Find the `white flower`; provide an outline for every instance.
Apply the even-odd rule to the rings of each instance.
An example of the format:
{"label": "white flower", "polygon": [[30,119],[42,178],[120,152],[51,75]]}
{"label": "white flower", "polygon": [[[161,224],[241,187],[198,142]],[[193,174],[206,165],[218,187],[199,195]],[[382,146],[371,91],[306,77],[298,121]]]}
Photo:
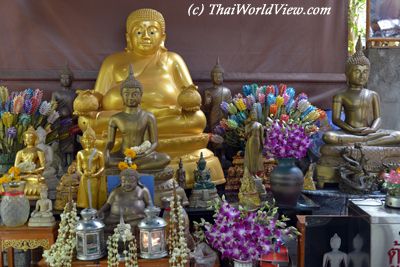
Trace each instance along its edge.
{"label": "white flower", "polygon": [[49,116],[47,118],[48,123],[53,124],[54,124],[54,123],[60,116],[59,112],[58,111],[54,111],[54,109]]}
{"label": "white flower", "polygon": [[47,101],[43,101],[39,108],[39,113],[44,116],[45,116],[49,115],[52,109],[52,107],[51,103]]}

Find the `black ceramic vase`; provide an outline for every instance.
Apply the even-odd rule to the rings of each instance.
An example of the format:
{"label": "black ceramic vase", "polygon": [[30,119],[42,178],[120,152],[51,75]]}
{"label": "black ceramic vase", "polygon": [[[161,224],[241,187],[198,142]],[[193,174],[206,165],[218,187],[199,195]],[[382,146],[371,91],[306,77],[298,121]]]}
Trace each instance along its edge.
{"label": "black ceramic vase", "polygon": [[304,176],[300,168],[297,167],[295,163],[297,159],[293,158],[283,158],[278,160],[278,164],[273,170],[270,175],[271,190],[276,201],[276,204],[280,207],[287,207],[291,208],[296,207],[299,197],[303,188]]}

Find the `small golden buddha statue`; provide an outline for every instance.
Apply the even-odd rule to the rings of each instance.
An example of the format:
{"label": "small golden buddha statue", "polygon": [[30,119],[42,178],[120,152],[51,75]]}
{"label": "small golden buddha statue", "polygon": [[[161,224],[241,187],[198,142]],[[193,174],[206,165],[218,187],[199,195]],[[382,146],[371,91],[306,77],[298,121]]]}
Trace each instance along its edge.
{"label": "small golden buddha statue", "polygon": [[77,164],[74,160],[68,168],[67,173],[62,176],[60,182],[57,186],[56,188],[57,192],[54,207],[55,210],[63,210],[66,204],[68,203],[70,194],[71,194],[72,199],[76,201],[77,200],[77,196],[79,185],[79,175],[77,172]]}
{"label": "small golden buddha statue", "polygon": [[[381,123],[381,112],[379,95],[374,91],[364,88],[368,80],[370,67],[370,62],[363,52],[360,37],[357,43],[355,54],[349,58],[346,64],[346,75],[348,83],[348,88],[334,96],[332,107],[332,122],[342,130],[335,131],[329,131],[324,134],[323,139],[326,144],[321,149],[321,158],[317,166],[318,185],[323,186],[325,182],[337,182],[338,173],[336,168],[343,162],[340,158],[340,151],[346,146],[354,146],[355,143],[360,143],[365,149],[367,157],[371,159],[368,168],[373,169],[381,166],[381,161],[385,159],[394,159],[399,160],[399,151],[394,151],[394,147],[400,145],[400,132],[396,131],[380,129]],[[345,114],[345,119],[341,120],[341,114],[342,110]]]}
{"label": "small golden buddha statue", "polygon": [[23,137],[24,143],[26,146],[25,148],[17,152],[15,161],[14,166],[19,168],[21,172],[20,178],[27,182],[25,187],[24,192],[28,199],[35,200],[39,198],[40,191],[42,186],[46,186],[45,179],[43,176],[43,172],[45,169],[45,157],[44,152],[40,149],[36,147],[36,143],[38,139],[37,133],[31,125],[25,133],[24,131]]}
{"label": "small golden buddha statue", "polygon": [[[170,160],[169,156],[164,153],[159,153],[155,151],[158,145],[157,123],[153,114],[141,109],[140,104],[142,99],[143,91],[141,83],[134,78],[132,65],[130,68],[130,72],[128,77],[121,85],[120,93],[124,102],[125,110],[111,116],[108,129],[108,140],[106,148],[107,162],[109,166],[117,166],[119,162],[124,161],[125,156],[124,153],[125,150],[133,147],[146,147],[142,144],[150,142],[150,144],[144,152],[138,153],[132,163],[138,165],[138,170],[153,173],[163,170],[169,164]],[[122,144],[120,150],[114,153],[111,152],[115,144],[115,140],[117,129],[122,135]]]}
{"label": "small golden buddha statue", "polygon": [[81,177],[78,191],[77,202],[77,206],[81,208],[91,208],[98,209],[106,202],[107,196],[107,189],[106,178],[104,173],[105,163],[103,153],[94,147],[96,138],[93,129],[89,126],[84,133],[81,139],[83,150],[79,151],[76,156],[77,164],[77,171]]}
{"label": "small golden buddha statue", "polygon": [[[187,171],[187,184],[190,188],[194,184],[193,173],[199,155],[202,151],[214,176],[214,182],[220,184],[226,182],[218,159],[206,148],[208,141],[208,135],[203,133],[206,123],[206,118],[200,109],[201,98],[192,80],[186,64],[178,54],[168,51],[164,45],[166,37],[164,19],[161,13],[152,9],[140,9],[133,12],[128,16],[126,24],[126,36],[127,45],[124,51],[115,53],[107,57],[103,62],[93,91],[80,91],[74,103],[74,113],[79,115],[78,124],[83,131],[90,123],[97,135],[97,141],[96,146],[100,149],[104,149],[107,141],[106,134],[109,121],[111,116],[121,111],[124,105],[120,92],[120,85],[127,77],[130,63],[135,65],[135,76],[143,86],[142,109],[153,113],[157,121],[158,128],[159,150],[172,157],[171,166],[176,170],[180,157],[184,160]],[[120,150],[121,140],[117,134],[114,151]]]}

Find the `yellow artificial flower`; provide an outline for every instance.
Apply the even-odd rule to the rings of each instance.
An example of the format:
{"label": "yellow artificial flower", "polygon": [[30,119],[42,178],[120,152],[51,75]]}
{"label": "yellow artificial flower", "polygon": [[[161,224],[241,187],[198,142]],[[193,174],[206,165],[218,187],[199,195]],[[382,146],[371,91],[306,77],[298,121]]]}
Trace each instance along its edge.
{"label": "yellow artificial flower", "polygon": [[276,104],[278,108],[284,103],[284,98],[281,96],[277,96],[276,99]]}
{"label": "yellow artificial flower", "polygon": [[124,154],[125,156],[130,158],[133,159],[136,157],[136,153],[133,149],[127,148],[126,148],[124,152]]}
{"label": "yellow artificial flower", "polygon": [[118,165],[118,167],[121,171],[127,169],[129,167],[127,163],[125,162],[119,162]]}
{"label": "yellow artificial flower", "polygon": [[1,99],[2,103],[5,103],[7,100],[9,96],[8,88],[5,86],[0,86],[0,101]]}
{"label": "yellow artificial flower", "polygon": [[1,118],[4,125],[8,128],[9,128],[13,125],[14,115],[9,112],[5,112],[3,113]]}
{"label": "yellow artificial flower", "polygon": [[11,181],[11,178],[6,174],[4,174],[0,179],[0,184],[7,183]]}
{"label": "yellow artificial flower", "polygon": [[18,167],[12,167],[8,170],[8,174],[10,175],[12,175],[15,177],[13,178],[17,178],[20,174],[20,171]]}
{"label": "yellow artificial flower", "polygon": [[131,169],[136,170],[137,170],[137,165],[136,164],[132,164],[130,167]]}
{"label": "yellow artificial flower", "polygon": [[396,169],[396,172],[400,174],[400,167]]}

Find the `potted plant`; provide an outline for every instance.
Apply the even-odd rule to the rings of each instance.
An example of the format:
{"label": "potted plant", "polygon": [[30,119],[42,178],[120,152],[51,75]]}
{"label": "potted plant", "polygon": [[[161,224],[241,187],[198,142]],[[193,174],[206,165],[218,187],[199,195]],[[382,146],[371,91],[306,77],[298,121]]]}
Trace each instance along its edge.
{"label": "potted plant", "polygon": [[294,238],[300,234],[295,227],[287,227],[285,222],[289,219],[283,216],[279,219],[277,213],[278,209],[273,205],[266,203],[259,211],[248,211],[239,207],[239,209],[232,206],[223,197],[221,202],[215,204],[214,224],[203,221],[199,224],[205,228],[205,237],[210,246],[221,253],[221,257],[233,259],[235,267],[244,266],[252,266],[253,262],[259,260],[261,256],[278,250],[283,243],[283,237]]}
{"label": "potted plant", "polygon": [[384,182],[383,187],[387,189],[387,194],[385,202],[387,206],[395,208],[400,208],[400,168],[396,169],[398,170],[392,170],[388,173],[385,173],[383,176]]}
{"label": "potted plant", "polygon": [[275,158],[278,162],[278,164],[273,170],[270,175],[271,189],[275,199],[277,200],[278,205],[292,207],[297,205],[297,201],[303,187],[304,177],[303,173],[296,165],[296,159],[300,159],[306,156],[308,148],[311,144],[311,138],[304,127],[296,123],[288,123],[278,120],[273,122],[267,130],[265,142],[265,150],[268,156]]}

